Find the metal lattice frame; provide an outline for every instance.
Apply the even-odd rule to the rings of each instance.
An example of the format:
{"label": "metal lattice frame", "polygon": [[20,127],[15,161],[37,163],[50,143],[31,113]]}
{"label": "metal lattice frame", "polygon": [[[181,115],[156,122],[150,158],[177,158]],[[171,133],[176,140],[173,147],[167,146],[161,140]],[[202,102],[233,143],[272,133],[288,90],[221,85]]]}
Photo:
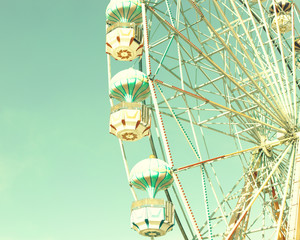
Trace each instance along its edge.
{"label": "metal lattice frame", "polygon": [[[296,67],[295,61],[294,38],[300,35],[300,19],[298,7],[293,2],[290,14],[292,21],[292,31],[281,35],[278,21],[275,30],[271,28],[271,18],[276,20],[278,13],[271,17],[268,6],[275,4],[274,0],[261,1],[239,0],[146,0],[142,3],[143,11],[143,24],[145,47],[144,56],[152,97],[146,104],[152,108],[153,124],[150,142],[153,153],[166,160],[173,167],[175,174],[175,184],[171,191],[166,193],[168,199],[174,201],[177,212],[176,219],[184,239],[286,239],[297,240],[300,236],[299,215],[300,173],[299,150],[299,84],[299,71]],[[129,171],[122,142],[120,142],[126,171]],[[138,198],[132,188],[133,196]]]}

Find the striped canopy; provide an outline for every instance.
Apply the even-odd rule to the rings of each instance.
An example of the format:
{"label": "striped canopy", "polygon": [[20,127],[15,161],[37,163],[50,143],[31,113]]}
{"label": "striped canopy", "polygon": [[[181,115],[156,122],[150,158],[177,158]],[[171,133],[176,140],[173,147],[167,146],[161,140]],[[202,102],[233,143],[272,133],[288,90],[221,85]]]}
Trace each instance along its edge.
{"label": "striped canopy", "polygon": [[142,11],[141,4],[139,0],[111,0],[111,1],[107,7],[106,12],[106,19],[108,24],[113,24],[119,22],[128,22],[137,24],[141,24],[142,22]]}
{"label": "striped canopy", "polygon": [[291,10],[292,3],[291,0],[276,0],[278,1],[274,1],[276,2],[275,7],[274,6],[273,4],[270,5],[269,12],[272,14],[276,13],[275,12],[274,8],[275,10],[276,8],[276,12],[278,13],[282,12],[289,13]]}
{"label": "striped canopy", "polygon": [[146,99],[150,94],[149,85],[147,77],[143,72],[136,70],[132,68],[129,68],[129,69],[121,71],[114,76],[111,80],[110,85],[110,92],[111,96],[120,101],[131,102],[140,102]]}
{"label": "striped canopy", "polygon": [[147,191],[150,198],[154,198],[158,191],[164,190],[171,186],[173,182],[173,175],[172,177],[173,172],[166,162],[155,158],[150,158],[141,161],[135,165],[131,171],[130,176],[130,183],[135,187],[139,189]]}

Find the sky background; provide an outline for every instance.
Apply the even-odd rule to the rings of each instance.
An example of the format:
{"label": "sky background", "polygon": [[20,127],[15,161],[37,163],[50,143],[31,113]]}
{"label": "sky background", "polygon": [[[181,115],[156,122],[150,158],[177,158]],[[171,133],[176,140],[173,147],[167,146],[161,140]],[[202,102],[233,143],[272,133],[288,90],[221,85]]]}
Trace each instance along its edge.
{"label": "sky background", "polygon": [[108,131],[108,124],[110,108],[107,90],[107,73],[105,47],[105,9],[109,0],[25,0],[0,0],[0,165],[0,240],[60,240],[139,239],[138,235],[129,226],[130,208],[132,199],[127,183],[118,142]]}

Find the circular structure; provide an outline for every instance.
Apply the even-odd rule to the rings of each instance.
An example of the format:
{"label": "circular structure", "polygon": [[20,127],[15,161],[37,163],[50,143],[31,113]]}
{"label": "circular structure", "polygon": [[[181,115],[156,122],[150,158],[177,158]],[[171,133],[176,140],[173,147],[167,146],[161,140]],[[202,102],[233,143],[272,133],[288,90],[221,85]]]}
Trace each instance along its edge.
{"label": "circular structure", "polygon": [[[145,60],[143,66],[148,77],[151,98],[145,100],[145,104],[151,109],[153,123],[150,132],[150,142],[148,148],[158,157],[165,160],[173,171],[174,187],[165,190],[166,199],[176,205],[175,219],[177,227],[173,230],[182,233],[182,239],[249,240],[265,239],[300,240],[299,218],[300,214],[300,153],[299,138],[300,134],[299,103],[300,73],[296,39],[300,34],[300,23],[299,8],[297,1],[277,1],[271,0],[261,1],[239,0],[165,1],[145,1],[141,5],[144,13],[143,18]],[[132,158],[128,158],[124,169],[129,169],[136,164]],[[135,154],[144,152],[135,148]],[[167,235],[164,239],[173,239]]]}
{"label": "circular structure", "polygon": [[149,85],[147,77],[145,74],[139,71],[132,68],[129,68],[129,69],[121,71],[112,78],[110,84],[110,93],[112,97],[120,101],[133,102],[139,102],[145,100],[150,94],[149,89]]}
{"label": "circular structure", "polygon": [[130,176],[130,183],[135,187],[139,189],[147,191],[150,198],[155,198],[158,191],[166,190],[168,188],[172,185],[173,181],[172,171],[168,164],[163,161],[158,159],[153,156],[149,156],[151,157],[142,161],[141,161],[135,165],[131,171]]}

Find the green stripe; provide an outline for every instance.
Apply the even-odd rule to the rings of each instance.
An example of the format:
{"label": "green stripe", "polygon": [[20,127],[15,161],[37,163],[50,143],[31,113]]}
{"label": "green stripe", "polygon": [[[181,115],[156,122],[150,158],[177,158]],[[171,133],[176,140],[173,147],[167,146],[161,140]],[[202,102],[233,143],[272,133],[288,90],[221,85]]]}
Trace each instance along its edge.
{"label": "green stripe", "polygon": [[[148,92],[150,95],[149,87],[149,83],[144,81],[143,82],[140,88],[138,89],[133,97],[134,101],[138,101],[138,99],[144,97],[146,98],[148,95]],[[146,94],[147,96],[145,96]]]}
{"label": "green stripe", "polygon": [[[121,15],[119,14],[118,16],[117,12],[113,11],[116,9],[109,9],[108,13],[108,17],[109,16],[116,19],[117,22],[120,21]],[[117,18],[117,19],[111,15],[112,14],[114,14]]]}
{"label": "green stripe", "polygon": [[111,16],[110,14],[109,17],[108,15],[106,19],[109,21],[116,22],[120,21],[118,20],[120,19],[115,19],[117,18]]}
{"label": "green stripe", "polygon": [[135,187],[146,191],[147,190],[143,183],[138,179],[134,179],[136,180],[132,180],[132,183]]}
{"label": "green stripe", "polygon": [[173,181],[171,181],[173,177],[169,174],[165,175],[167,176],[165,181],[160,183],[159,188],[162,189],[162,190],[167,188],[172,185]]}
{"label": "green stripe", "polygon": [[130,16],[130,18],[128,15],[128,21],[130,21],[131,22],[134,17],[133,18],[135,11],[136,13],[137,7],[137,5],[135,5],[135,9],[134,10]]}
{"label": "green stripe", "polygon": [[165,176],[163,180],[162,180],[158,186],[158,188],[162,189],[163,188],[169,188],[167,187],[171,185],[173,181],[171,181],[173,178],[173,176],[167,171]]}
{"label": "green stripe", "polygon": [[[140,6],[136,5],[135,8],[135,9],[128,20],[128,21],[132,22],[136,22],[134,19],[140,15],[142,11]],[[137,19],[141,19],[143,18],[139,18]]]}
{"label": "green stripe", "polygon": [[124,95],[122,96],[126,96],[126,91],[123,86],[122,84],[116,85],[114,83],[114,86]]}
{"label": "green stripe", "polygon": [[[128,8],[127,9],[127,13],[125,19],[128,19],[129,12],[130,12],[131,3],[130,1]],[[124,9],[122,10],[124,11]],[[124,5],[123,6],[124,8]],[[124,12],[124,13],[125,13],[126,12]]]}
{"label": "green stripe", "polygon": [[117,99],[122,99],[123,97],[123,95],[122,94],[118,92],[113,90],[112,88],[110,91],[111,95]]}
{"label": "green stripe", "polygon": [[[155,171],[151,169],[149,169],[150,173],[151,188],[152,190],[152,198],[154,198],[157,192],[157,190],[155,186],[158,179],[158,173]],[[154,173],[153,175],[151,174]]]}
{"label": "green stripe", "polygon": [[144,173],[139,173],[139,175],[137,175],[137,177],[142,184],[146,187],[146,190],[149,186],[148,183],[145,178],[143,174]]}
{"label": "green stripe", "polygon": [[115,10],[119,13],[120,17],[120,21],[124,20],[123,19],[123,16],[122,15],[119,11],[119,7],[117,5]]}
{"label": "green stripe", "polygon": [[131,98],[132,100],[133,98],[133,94],[136,84],[136,79],[132,82],[131,80],[133,79],[127,79],[128,94]]}

